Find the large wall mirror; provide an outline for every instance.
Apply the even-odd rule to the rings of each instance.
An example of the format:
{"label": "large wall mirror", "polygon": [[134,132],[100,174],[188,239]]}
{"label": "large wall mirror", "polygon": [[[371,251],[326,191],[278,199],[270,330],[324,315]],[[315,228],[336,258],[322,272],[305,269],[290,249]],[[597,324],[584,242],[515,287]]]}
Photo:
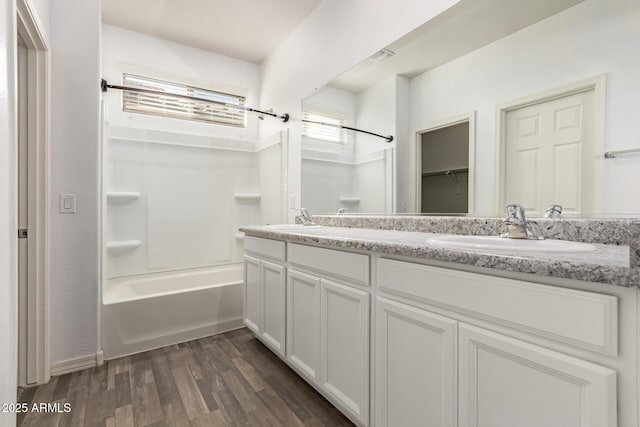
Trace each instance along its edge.
{"label": "large wall mirror", "polygon": [[[539,0],[464,0],[315,91],[302,101],[303,119],[301,170],[302,205],[313,213],[434,214],[502,215],[504,202],[522,203],[531,216],[543,215],[546,205],[562,204],[566,216],[635,215],[640,212],[640,195],[630,197],[619,183],[640,181],[640,140],[633,140],[635,99],[640,99],[640,84],[633,70],[640,70],[640,61],[630,40],[640,38],[640,5],[623,0]],[[364,130],[378,135],[340,129],[340,125]],[[612,159],[604,153],[622,153]],[[391,143],[380,136],[393,135]],[[334,126],[317,125],[313,122],[329,123]]]}

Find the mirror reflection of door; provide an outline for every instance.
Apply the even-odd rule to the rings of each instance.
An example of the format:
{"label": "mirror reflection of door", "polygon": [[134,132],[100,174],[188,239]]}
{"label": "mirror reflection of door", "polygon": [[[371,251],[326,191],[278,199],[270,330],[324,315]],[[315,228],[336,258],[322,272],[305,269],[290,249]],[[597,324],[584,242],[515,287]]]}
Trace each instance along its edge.
{"label": "mirror reflection of door", "polygon": [[420,199],[420,213],[439,214],[463,214],[469,212],[469,144],[470,138],[469,121],[462,122],[424,132],[420,137],[421,159],[419,195]]}
{"label": "mirror reflection of door", "polygon": [[552,204],[561,204],[565,214],[586,214],[594,212],[594,175],[596,155],[594,145],[594,90],[589,90],[584,92],[573,94],[508,111],[506,115],[506,126],[505,203],[515,202],[524,206],[529,215],[540,216],[544,214],[546,207]]}

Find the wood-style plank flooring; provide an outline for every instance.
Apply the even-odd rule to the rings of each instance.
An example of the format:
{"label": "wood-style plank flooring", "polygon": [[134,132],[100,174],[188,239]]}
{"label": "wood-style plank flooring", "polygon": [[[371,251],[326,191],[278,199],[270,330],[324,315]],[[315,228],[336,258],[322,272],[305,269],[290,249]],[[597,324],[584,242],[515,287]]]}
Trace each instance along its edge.
{"label": "wood-style plank flooring", "polygon": [[226,333],[108,361],[103,366],[52,378],[48,384],[25,391],[20,401],[30,403],[59,403],[62,409],[65,402],[71,404],[71,411],[67,413],[30,412],[18,415],[18,426],[58,426],[63,427],[86,426],[118,427],[125,426],[274,426],[351,426],[352,423],[262,344],[246,328]]}

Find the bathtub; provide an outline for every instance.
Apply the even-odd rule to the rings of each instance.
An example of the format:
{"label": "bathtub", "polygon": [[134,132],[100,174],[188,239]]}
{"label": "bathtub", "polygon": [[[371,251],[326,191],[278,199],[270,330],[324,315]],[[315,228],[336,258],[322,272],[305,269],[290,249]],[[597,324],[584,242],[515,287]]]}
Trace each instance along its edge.
{"label": "bathtub", "polygon": [[105,359],[111,359],[160,347],[190,340],[242,327],[243,305],[243,264],[234,264],[214,268],[110,279],[103,284],[102,327],[102,347]]}

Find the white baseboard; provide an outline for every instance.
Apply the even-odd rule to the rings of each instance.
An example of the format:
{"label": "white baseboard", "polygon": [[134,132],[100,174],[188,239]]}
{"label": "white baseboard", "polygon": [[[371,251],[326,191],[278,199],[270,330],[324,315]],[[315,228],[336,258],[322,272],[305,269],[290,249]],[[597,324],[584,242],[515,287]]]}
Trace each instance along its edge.
{"label": "white baseboard", "polygon": [[51,376],[57,376],[82,370],[98,366],[98,361],[101,357],[101,352],[98,353],[67,360],[55,363],[51,365]]}

